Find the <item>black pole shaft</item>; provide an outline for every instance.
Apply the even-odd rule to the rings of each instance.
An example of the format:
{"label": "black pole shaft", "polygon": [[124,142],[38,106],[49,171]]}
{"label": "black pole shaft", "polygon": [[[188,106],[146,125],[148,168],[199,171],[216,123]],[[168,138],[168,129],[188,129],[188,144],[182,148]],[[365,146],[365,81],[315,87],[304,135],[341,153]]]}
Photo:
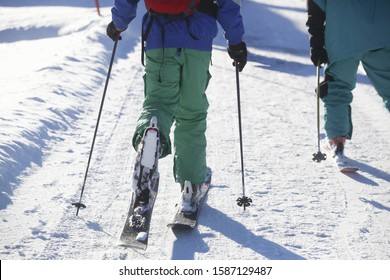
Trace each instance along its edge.
{"label": "black pole shaft", "polygon": [[323,160],[326,160],[326,154],[322,153],[320,150],[320,99],[321,95],[320,88],[320,70],[321,66],[320,61],[319,61],[316,68],[317,76],[317,86],[316,90],[317,96],[316,95],[317,107],[317,152],[313,154],[313,161],[320,162]]}
{"label": "black pole shaft", "polygon": [[317,89],[317,140],[318,152],[320,152],[320,63],[318,63],[317,68]]}
{"label": "black pole shaft", "polygon": [[81,202],[85,187],[89,169],[90,164],[94,147],[96,137],[99,125],[103,107],[106,94],[113,63],[118,42],[119,38],[119,32],[114,42],[114,44],[110,62],[108,71],[106,79],[105,85],[101,102],[98,116],[96,125],[92,142],[87,165],[83,183],[81,191],[80,198],[78,203],[73,203],[73,205],[77,208],[76,215],[77,217],[80,209],[80,207],[85,208],[86,206]]}
{"label": "black pole shaft", "polygon": [[[236,62],[236,77],[237,95],[238,115],[239,130],[240,150],[241,165],[242,181],[242,187],[243,197],[245,197],[245,188],[244,169],[243,149],[242,133],[241,114],[240,89],[239,78],[239,74],[238,63]],[[244,204],[244,208],[245,210],[245,206]]]}

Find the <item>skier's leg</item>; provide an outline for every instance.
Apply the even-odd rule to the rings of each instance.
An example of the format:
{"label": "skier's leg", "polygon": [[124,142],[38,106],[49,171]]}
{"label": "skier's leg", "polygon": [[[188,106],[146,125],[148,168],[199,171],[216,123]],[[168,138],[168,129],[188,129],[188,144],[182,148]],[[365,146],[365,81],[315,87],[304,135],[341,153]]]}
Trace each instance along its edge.
{"label": "skier's leg", "polygon": [[174,173],[176,181],[182,184],[187,180],[194,184],[200,184],[204,182],[206,169],[206,135],[205,137],[207,112],[209,104],[205,92],[211,76],[208,70],[211,58],[211,52],[183,49],[182,54],[184,61],[182,69],[180,101],[176,116],[176,120],[174,140],[175,151],[174,162]]}
{"label": "skier's leg", "polygon": [[160,130],[160,141],[162,149],[162,158],[171,153],[171,144],[169,136],[170,130],[173,123],[179,101],[180,85],[180,76],[181,66],[177,59],[177,50],[172,48],[163,49],[152,50],[146,51],[146,62],[144,80],[144,87],[145,97],[141,113],[139,117],[133,138],[133,145],[136,150],[145,129],[149,126],[150,120],[152,116],[156,116],[159,130]]}
{"label": "skier's leg", "polygon": [[364,55],[362,59],[362,63],[364,68],[374,87],[378,93],[383,99],[386,107],[390,112],[390,48],[382,48],[382,49],[371,51]]}
{"label": "skier's leg", "polygon": [[327,75],[331,76],[328,85],[327,95],[322,98],[325,107],[324,124],[327,137],[331,139],[334,138],[344,136],[348,139],[351,139],[353,129],[351,115],[351,107],[350,105],[353,99],[352,91],[356,85],[356,74],[359,63],[359,59],[357,58],[350,58],[334,62],[326,67],[325,71]]}

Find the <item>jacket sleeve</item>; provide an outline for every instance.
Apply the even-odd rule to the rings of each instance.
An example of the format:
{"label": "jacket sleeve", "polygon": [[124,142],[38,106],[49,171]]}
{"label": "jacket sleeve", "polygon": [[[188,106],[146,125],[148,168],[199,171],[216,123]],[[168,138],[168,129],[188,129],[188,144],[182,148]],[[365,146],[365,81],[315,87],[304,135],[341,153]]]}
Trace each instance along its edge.
{"label": "jacket sleeve", "polygon": [[311,39],[318,36],[322,37],[322,42],[323,40],[325,29],[325,12],[312,0],[307,0],[307,7],[308,19],[306,23],[306,25],[308,28],[308,32],[310,35]]}
{"label": "jacket sleeve", "polygon": [[224,35],[230,45],[236,45],[242,42],[243,36],[245,31],[243,23],[243,19],[240,12],[240,6],[232,0],[217,0],[218,7],[217,16],[217,20],[222,27],[225,32]]}
{"label": "jacket sleeve", "polygon": [[126,29],[132,20],[136,17],[136,13],[137,7],[139,0],[114,0],[114,4],[112,9],[111,10],[112,15],[112,19],[116,28],[122,30],[122,31]]}

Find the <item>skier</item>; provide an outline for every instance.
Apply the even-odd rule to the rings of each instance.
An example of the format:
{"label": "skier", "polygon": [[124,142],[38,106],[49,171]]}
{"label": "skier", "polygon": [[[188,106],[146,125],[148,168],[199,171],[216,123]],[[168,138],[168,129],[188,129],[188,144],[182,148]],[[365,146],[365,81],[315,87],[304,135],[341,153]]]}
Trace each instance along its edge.
{"label": "skier", "polygon": [[[174,136],[174,179],[181,186],[183,211],[195,211],[200,185],[205,182],[206,172],[206,139],[205,135],[207,111],[209,106],[205,92],[211,77],[209,70],[213,38],[217,35],[217,20],[224,30],[228,53],[241,72],[247,61],[247,52],[246,45],[243,40],[244,28],[239,5],[231,0],[174,0],[170,1],[144,0],[147,11],[143,18],[142,37],[145,51],[144,100],[142,110],[139,117],[133,137],[133,146],[138,152],[138,162],[134,165],[138,166],[142,151],[140,143],[144,143],[143,135],[150,127],[155,126],[158,130],[157,151],[160,159],[172,153],[170,135],[171,126],[175,123]],[[112,10],[112,21],[107,27],[107,35],[113,40],[121,38],[119,34],[124,31],[135,17],[139,0],[115,0]],[[135,170],[134,178],[139,179],[144,177],[139,170]],[[178,10],[186,2],[184,11]],[[153,173],[153,167],[145,171]],[[147,174],[146,178],[153,174]]]}
{"label": "skier", "polygon": [[353,98],[352,91],[356,85],[356,77],[359,64],[361,62],[369,78],[379,95],[383,98],[385,105],[390,112],[390,4],[390,0],[366,0],[362,1],[352,0],[307,0],[308,18],[306,25],[310,36],[311,60],[316,67],[325,63],[325,78],[320,87],[321,96],[325,107],[325,130],[328,138],[326,142],[327,148],[332,151],[332,156],[344,158],[344,148],[346,139],[351,139],[352,135],[351,103]]}

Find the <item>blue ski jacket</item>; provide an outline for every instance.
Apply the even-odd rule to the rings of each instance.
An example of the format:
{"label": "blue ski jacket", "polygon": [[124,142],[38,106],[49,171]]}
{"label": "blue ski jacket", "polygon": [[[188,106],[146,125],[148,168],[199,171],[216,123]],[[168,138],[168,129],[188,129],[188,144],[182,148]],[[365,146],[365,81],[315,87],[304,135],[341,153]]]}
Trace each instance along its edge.
{"label": "blue ski jacket", "polygon": [[390,0],[312,0],[326,13],[325,32],[325,45],[330,63],[368,51],[386,47],[390,47]]}
{"label": "blue ski jacket", "polygon": [[[185,18],[177,19],[168,23],[169,20],[159,17],[155,17],[148,31],[145,46],[145,50],[161,48],[186,48],[204,51],[212,51],[212,43],[218,32],[217,21],[224,30],[224,35],[229,44],[236,45],[243,41],[244,27],[239,5],[232,0],[213,0],[217,5],[216,17],[202,12],[195,12],[191,15]],[[116,28],[124,31],[136,16],[137,7],[140,0],[114,0],[114,5],[111,10],[112,14],[112,19]],[[150,13],[146,13],[143,18],[143,32],[145,32],[151,17]]]}

